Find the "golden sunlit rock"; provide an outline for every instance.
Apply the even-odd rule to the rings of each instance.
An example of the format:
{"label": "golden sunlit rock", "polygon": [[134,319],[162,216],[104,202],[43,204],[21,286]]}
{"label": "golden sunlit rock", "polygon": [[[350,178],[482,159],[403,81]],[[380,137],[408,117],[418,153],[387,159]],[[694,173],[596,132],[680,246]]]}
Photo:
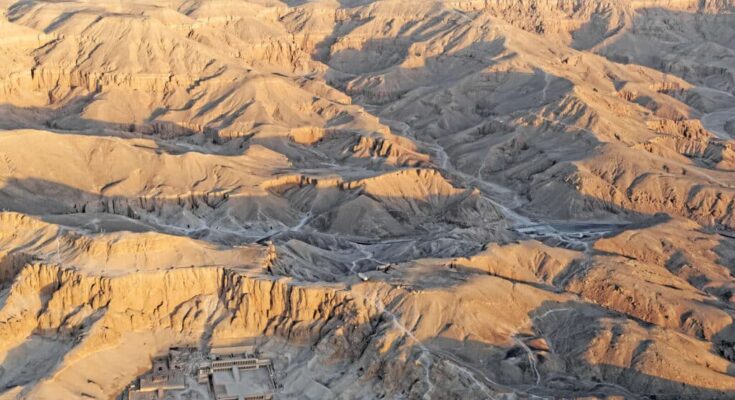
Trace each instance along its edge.
{"label": "golden sunlit rock", "polygon": [[0,400],[120,399],[127,400],[324,399],[735,398],[735,6],[732,0],[202,0],[76,1],[0,0]]}

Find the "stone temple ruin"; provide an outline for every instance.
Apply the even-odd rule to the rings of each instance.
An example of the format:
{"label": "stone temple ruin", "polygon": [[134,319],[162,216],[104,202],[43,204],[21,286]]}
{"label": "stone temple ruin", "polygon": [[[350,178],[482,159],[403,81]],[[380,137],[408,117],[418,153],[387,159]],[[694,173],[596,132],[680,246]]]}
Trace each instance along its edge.
{"label": "stone temple ruin", "polygon": [[129,400],[250,400],[274,400],[277,387],[272,359],[262,358],[255,346],[249,343],[231,346],[212,347],[207,355],[195,348],[187,347],[171,347],[167,355],[154,358],[152,370],[127,389],[122,398]]}

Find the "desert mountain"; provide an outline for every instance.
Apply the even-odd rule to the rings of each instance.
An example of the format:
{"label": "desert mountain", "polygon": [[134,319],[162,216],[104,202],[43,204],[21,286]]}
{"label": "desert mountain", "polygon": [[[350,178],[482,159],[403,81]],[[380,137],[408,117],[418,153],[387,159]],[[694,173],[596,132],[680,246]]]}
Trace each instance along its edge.
{"label": "desert mountain", "polygon": [[[735,4],[730,0],[198,0],[78,1],[0,0],[0,327],[0,399],[127,399],[129,386],[151,369],[152,359],[174,345],[205,349],[224,342],[256,337],[273,362],[277,399],[735,398]],[[183,390],[168,400],[209,400],[207,391]]]}

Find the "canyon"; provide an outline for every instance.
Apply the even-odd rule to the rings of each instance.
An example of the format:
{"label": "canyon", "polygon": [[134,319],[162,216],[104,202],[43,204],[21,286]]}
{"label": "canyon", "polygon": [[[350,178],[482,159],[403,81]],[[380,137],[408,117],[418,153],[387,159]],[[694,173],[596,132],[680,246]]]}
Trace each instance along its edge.
{"label": "canyon", "polygon": [[[735,4],[730,0],[195,0],[75,1],[0,0],[0,297],[0,399],[125,399],[125,389],[151,369],[153,360],[179,345],[204,351],[230,341],[254,337],[274,363],[278,399],[328,399],[735,398]],[[208,400],[207,394],[193,391],[177,400]]]}

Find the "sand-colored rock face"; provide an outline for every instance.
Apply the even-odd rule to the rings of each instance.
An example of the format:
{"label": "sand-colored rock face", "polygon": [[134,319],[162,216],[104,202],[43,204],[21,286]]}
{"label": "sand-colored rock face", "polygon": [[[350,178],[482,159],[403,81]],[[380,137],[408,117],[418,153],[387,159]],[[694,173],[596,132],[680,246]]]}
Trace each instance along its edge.
{"label": "sand-colored rock face", "polygon": [[[0,0],[0,400],[118,399],[130,383],[151,367],[151,358],[173,344],[206,348],[214,343],[258,337],[276,365],[280,399],[735,398],[735,177],[735,6],[731,0],[493,0],[483,1],[315,0],[99,1],[63,2]],[[188,392],[186,400],[206,400],[206,393]]]}

